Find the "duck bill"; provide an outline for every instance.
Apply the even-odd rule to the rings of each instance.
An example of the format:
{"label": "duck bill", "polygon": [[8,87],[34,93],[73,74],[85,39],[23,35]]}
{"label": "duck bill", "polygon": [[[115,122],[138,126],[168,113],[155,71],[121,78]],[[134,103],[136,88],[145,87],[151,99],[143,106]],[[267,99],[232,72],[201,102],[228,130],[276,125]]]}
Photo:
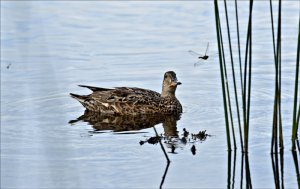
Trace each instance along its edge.
{"label": "duck bill", "polygon": [[177,82],[172,82],[171,87],[175,87],[182,84],[183,83],[179,82],[175,81]]}

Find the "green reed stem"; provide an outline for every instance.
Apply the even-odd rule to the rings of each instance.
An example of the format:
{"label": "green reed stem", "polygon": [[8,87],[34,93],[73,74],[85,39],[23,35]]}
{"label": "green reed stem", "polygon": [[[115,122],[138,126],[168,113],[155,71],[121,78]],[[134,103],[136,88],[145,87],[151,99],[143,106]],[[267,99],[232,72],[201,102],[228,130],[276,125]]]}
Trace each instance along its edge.
{"label": "green reed stem", "polygon": [[273,116],[273,121],[272,126],[273,124],[272,130],[272,134],[271,149],[271,153],[274,153],[274,148],[275,142],[277,146],[277,105],[277,96],[278,84],[277,80],[278,82],[277,76],[278,78],[278,73],[277,58],[276,53],[274,28],[273,13],[272,4],[272,0],[270,0],[270,6],[271,22],[272,30],[273,48],[274,57],[275,67],[275,90],[274,99]]}
{"label": "green reed stem", "polygon": [[274,59],[276,59],[275,40],[274,27],[273,16],[272,1],[273,0],[270,0],[270,9],[271,19],[272,33],[273,45]]}
{"label": "green reed stem", "polygon": [[[298,145],[296,145],[298,149],[298,152],[300,152],[300,149],[299,140],[296,140],[296,144]],[[300,105],[299,103],[299,107],[300,109]],[[300,110],[299,111],[300,113]]]}
{"label": "green reed stem", "polygon": [[219,12],[217,0],[214,0],[215,16],[216,26],[217,38],[218,42],[219,60],[220,68],[222,89],[223,99],[224,108],[225,118],[226,129],[227,141],[227,146],[229,151],[231,151],[231,142],[229,128],[228,116],[227,107],[226,95],[225,88],[224,74],[223,67],[222,55],[223,53],[221,49],[220,31],[220,27],[219,22],[220,24],[219,17]]}
{"label": "green reed stem", "polygon": [[278,85],[278,104],[279,124],[279,143],[280,149],[282,149],[284,148],[283,143],[282,123],[281,108],[281,8],[282,2],[283,1],[279,0],[279,14],[278,19],[280,24],[278,25],[279,41],[280,41],[279,46],[277,51],[278,57],[277,56],[278,64],[278,69],[279,73],[278,80],[279,78]]}
{"label": "green reed stem", "polygon": [[239,28],[238,13],[238,11],[237,0],[235,0],[235,4],[236,20],[237,35],[238,45],[239,61],[240,77],[241,87],[242,97],[244,93],[243,88],[243,80],[242,71],[241,56],[240,43]]}
{"label": "green reed stem", "polygon": [[230,96],[229,87],[227,72],[226,64],[225,53],[224,49],[222,33],[222,29],[220,21],[220,18],[218,18],[219,24],[220,35],[221,45],[221,49],[223,53],[222,53],[224,73],[225,77],[226,95],[228,102],[228,107],[229,111],[230,119],[232,134],[234,145],[234,149],[236,149],[236,140],[234,126],[233,120],[233,116],[232,112]]}
{"label": "green reed stem", "polygon": [[272,28],[273,48],[275,63],[275,91],[274,100],[273,119],[273,129],[272,134],[271,149],[271,153],[276,152],[274,153],[278,153],[278,126],[279,128],[279,145],[282,150],[284,146],[283,143],[282,126],[281,105],[281,0],[279,2],[278,16],[277,41],[277,46],[275,51],[275,41],[274,28],[273,17],[272,2],[270,1],[271,24]]}
{"label": "green reed stem", "polygon": [[273,144],[275,148],[275,153],[278,153],[278,133],[277,128],[279,124],[279,141],[280,145],[283,145],[282,132],[281,116],[280,110],[281,108],[281,104],[280,106],[281,101],[280,99],[281,93],[280,95],[281,87],[281,48],[281,0],[279,0],[278,19],[278,23],[277,30],[278,28],[277,35],[277,43],[275,65],[275,70],[276,74],[275,78],[276,82],[275,91],[275,103],[274,107],[276,108],[275,111],[274,115],[276,116],[276,120],[274,123],[273,129],[275,129],[274,132],[274,142]]}
{"label": "green reed stem", "polygon": [[[238,12],[237,0],[235,0],[235,6],[236,20],[237,36],[238,46],[239,62],[240,79],[241,87],[241,92],[242,98],[244,94],[243,87],[243,81],[242,70],[241,57],[240,42],[239,29]],[[242,132],[241,123],[240,123],[241,121],[239,120],[239,129],[241,144],[242,145],[241,148],[243,153],[244,149],[244,147],[243,149],[244,144]],[[242,105],[244,105],[243,102]],[[238,113],[239,115],[239,110]],[[237,106],[239,106],[238,104]]]}
{"label": "green reed stem", "polygon": [[[253,0],[250,0],[249,17],[248,24],[247,39],[246,43],[245,60],[245,65],[244,70],[245,68],[244,75],[244,89],[243,102],[244,106],[243,107],[244,127],[244,152],[248,153],[248,145],[249,127],[250,103],[251,89],[251,79],[252,59],[251,53],[252,55],[252,42],[251,38],[252,32],[251,33],[252,27],[252,16],[253,4]],[[249,70],[248,81],[249,79],[248,86],[248,101],[246,102],[246,91],[247,77],[247,64],[248,50],[248,46],[249,48]],[[247,103],[247,107],[246,105]]]}
{"label": "green reed stem", "polygon": [[[226,17],[227,29],[229,43],[230,55],[231,61],[231,65],[233,77],[234,90],[235,98],[236,109],[237,113],[238,121],[239,128],[240,138],[241,149],[243,149],[243,145],[241,129],[240,117],[240,113],[238,99],[236,83],[235,74],[234,64],[232,51],[231,40],[229,25],[229,21],[228,17],[227,6],[226,0],[224,0],[225,8]],[[234,128],[232,128],[232,129],[234,133]],[[233,123],[232,124],[233,126]]]}
{"label": "green reed stem", "polygon": [[[247,101],[248,99],[247,106],[247,141],[248,139],[249,133],[250,113],[251,92],[252,70],[252,18],[251,16],[250,25],[250,35],[249,52],[249,72],[248,79],[249,77],[248,82],[248,94]],[[247,150],[248,148],[248,140],[247,142]]]}
{"label": "green reed stem", "polygon": [[234,145],[234,149],[236,149],[236,143],[234,127],[232,112],[230,96],[228,80],[226,64],[223,41],[222,32],[221,33],[222,29],[221,26],[220,19],[218,19],[219,21],[220,35],[221,45],[221,49],[223,53],[222,53],[224,73],[225,77],[226,92],[226,96],[228,101],[228,105],[231,124],[232,133],[233,137]]}
{"label": "green reed stem", "polygon": [[248,24],[248,28],[247,35],[246,46],[245,57],[244,74],[244,81],[243,85],[244,87],[243,92],[244,90],[243,97],[243,112],[244,130],[244,152],[247,152],[248,137],[247,136],[247,120],[246,113],[247,115],[246,100],[246,93],[247,73],[247,61],[248,55],[249,37],[249,31],[250,27],[249,26],[249,21]]}
{"label": "green reed stem", "polygon": [[280,149],[283,149],[284,147],[283,136],[282,121],[281,104],[281,49],[280,47],[279,58],[279,93],[278,98],[279,96],[278,102],[279,124],[279,145]]}
{"label": "green reed stem", "polygon": [[[277,146],[277,110],[276,106],[277,102],[277,93],[275,93],[274,98],[273,114],[273,120],[272,135],[271,148],[271,152],[273,155],[275,148],[275,146]],[[277,149],[276,152],[277,154]],[[275,144],[276,142],[276,145]]]}
{"label": "green reed stem", "polygon": [[[299,102],[298,110],[298,114],[296,122],[296,133],[298,130],[300,117],[300,104]],[[296,138],[297,138],[297,137],[296,136]],[[299,149],[299,151],[300,151],[300,150]]]}
{"label": "green reed stem", "polygon": [[299,125],[300,109],[300,104],[298,110],[298,115],[296,119],[297,109],[298,90],[299,69],[299,65],[300,47],[300,20],[299,18],[298,33],[298,40],[297,49],[296,66],[295,83],[294,100],[293,120],[292,135],[292,150],[294,150],[296,149],[295,145],[295,141],[297,137],[297,134]]}

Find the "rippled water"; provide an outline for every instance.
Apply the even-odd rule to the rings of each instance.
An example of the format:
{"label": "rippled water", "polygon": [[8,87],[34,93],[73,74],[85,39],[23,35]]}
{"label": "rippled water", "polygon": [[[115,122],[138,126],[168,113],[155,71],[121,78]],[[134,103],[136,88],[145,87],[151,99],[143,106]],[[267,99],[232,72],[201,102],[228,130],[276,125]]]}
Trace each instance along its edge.
{"label": "rippled water", "polygon": [[[177,96],[183,105],[184,112],[177,124],[177,131],[181,131],[185,128],[192,133],[205,129],[210,136],[206,141],[195,143],[197,151],[194,157],[190,150],[193,144],[182,145],[176,149],[177,154],[168,153],[172,163],[168,167],[163,186],[169,188],[227,187],[228,181],[228,159],[222,103],[219,66],[217,54],[213,1],[189,2],[136,2],[115,2],[97,1],[83,2],[1,1],[1,188],[125,188],[140,187],[155,188],[160,186],[167,164],[159,145],[145,144],[141,146],[138,142],[155,135],[152,128],[141,129],[137,134],[117,134],[109,131],[96,133],[88,122],[68,123],[83,114],[84,110],[80,104],[68,96],[70,92],[84,94],[90,92],[76,85],[81,84],[109,87],[119,86],[140,87],[160,91],[164,71],[174,70],[183,85],[178,87]],[[269,10],[269,2],[255,2],[253,16],[253,75],[249,157],[252,184],[254,188],[274,188],[274,183],[270,152],[274,75]],[[282,66],[282,106],[283,130],[285,146],[284,160],[284,183],[286,188],[297,188],[297,181],[295,168],[290,151],[290,146],[296,52],[296,44],[299,14],[299,2],[292,2],[283,1]],[[248,9],[248,3],[244,2],[239,5],[242,43],[244,48]],[[194,67],[197,57],[191,56],[188,51],[204,52],[209,41],[209,59],[204,63]],[[241,179],[241,154],[237,153],[235,182],[228,183],[239,187]],[[233,1],[229,1],[230,21],[234,22]],[[165,133],[161,123],[155,126],[159,133]],[[236,38],[232,32],[235,50]],[[235,33],[235,26],[230,30]]]}

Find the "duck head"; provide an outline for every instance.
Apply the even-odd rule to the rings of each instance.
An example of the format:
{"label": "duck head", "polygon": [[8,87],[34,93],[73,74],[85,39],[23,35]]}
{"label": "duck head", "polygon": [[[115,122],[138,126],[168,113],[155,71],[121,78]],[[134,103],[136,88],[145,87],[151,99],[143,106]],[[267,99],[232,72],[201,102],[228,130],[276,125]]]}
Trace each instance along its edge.
{"label": "duck head", "polygon": [[182,85],[180,84],[182,83],[177,81],[176,73],[173,71],[169,71],[164,74],[164,78],[163,83],[161,96],[163,97],[170,96],[175,96],[175,92],[178,85]]}

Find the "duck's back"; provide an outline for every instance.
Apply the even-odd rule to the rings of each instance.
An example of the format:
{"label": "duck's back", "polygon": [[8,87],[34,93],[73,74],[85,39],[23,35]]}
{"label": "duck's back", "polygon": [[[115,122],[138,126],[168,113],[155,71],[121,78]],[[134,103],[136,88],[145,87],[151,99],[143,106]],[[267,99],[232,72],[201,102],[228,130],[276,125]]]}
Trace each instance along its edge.
{"label": "duck's back", "polygon": [[144,89],[138,88],[120,87],[112,89],[101,88],[86,86],[81,87],[86,87],[92,90],[93,92],[92,94],[83,96],[72,94],[70,95],[75,98],[86,108],[91,111],[104,113],[109,114],[122,114],[120,115],[129,114],[149,114],[156,113],[161,111],[161,95],[155,91]]}

